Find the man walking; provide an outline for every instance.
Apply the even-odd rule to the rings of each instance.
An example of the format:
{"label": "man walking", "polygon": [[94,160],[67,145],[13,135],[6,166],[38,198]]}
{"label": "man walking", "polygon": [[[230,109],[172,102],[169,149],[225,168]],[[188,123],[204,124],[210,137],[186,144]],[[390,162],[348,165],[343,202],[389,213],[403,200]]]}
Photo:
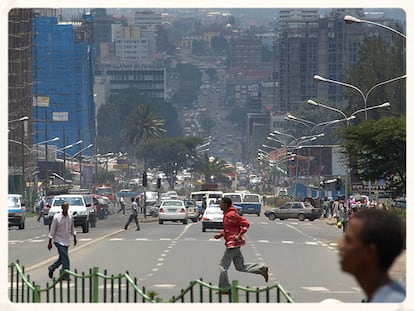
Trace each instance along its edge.
{"label": "man walking", "polygon": [[125,205],[124,196],[121,196],[119,199],[120,208],[117,212],[117,214],[122,211],[124,216],[125,214]]}
{"label": "man walking", "polygon": [[[268,267],[262,263],[244,263],[244,258],[240,250],[240,247],[245,244],[244,234],[246,233],[249,227],[249,223],[245,217],[239,215],[230,198],[225,197],[220,202],[220,207],[224,214],[223,223],[223,230],[214,236],[215,239],[219,239],[224,236],[226,249],[219,265],[220,270],[219,283],[219,288],[226,288],[230,287],[228,276],[228,270],[232,261],[234,264],[237,271],[246,272],[257,274],[261,274],[268,283]],[[218,293],[227,294],[231,293],[228,291],[221,291]]]}
{"label": "man walking", "polygon": [[366,294],[368,302],[391,302],[395,303],[402,302],[406,296],[406,290],[401,284],[390,278],[389,271],[396,257],[400,255],[404,247],[405,241],[405,232],[403,223],[399,217],[387,211],[374,209],[364,209],[355,214],[349,222],[345,233],[341,238],[338,245],[339,250],[340,264],[343,271],[349,273],[355,277],[360,286]]}
{"label": "man walking", "polygon": [[[74,247],[77,243],[76,232],[74,228],[74,221],[72,213],[68,213],[69,206],[68,202],[63,202],[61,206],[62,212],[55,215],[52,221],[49,234],[49,239],[48,246],[49,252],[52,248],[52,239],[57,249],[59,256],[57,260],[50,266],[48,268],[48,274],[49,278],[53,279],[53,272],[62,264],[62,271],[69,270],[70,268],[70,263],[68,253],[68,248],[70,243],[69,236],[72,235],[74,239]],[[69,275],[63,275],[62,280],[69,280]]]}
{"label": "man walking", "polygon": [[138,205],[134,197],[131,197],[131,213],[129,218],[127,222],[124,227],[124,228],[126,231],[129,225],[132,221],[133,220],[135,221],[137,228],[137,229],[135,230],[140,231],[140,228],[138,220]]}

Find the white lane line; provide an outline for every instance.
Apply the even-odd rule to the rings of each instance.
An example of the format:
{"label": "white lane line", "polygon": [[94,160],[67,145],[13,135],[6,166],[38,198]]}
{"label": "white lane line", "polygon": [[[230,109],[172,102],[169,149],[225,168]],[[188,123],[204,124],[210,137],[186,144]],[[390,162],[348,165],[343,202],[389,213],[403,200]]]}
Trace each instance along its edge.
{"label": "white lane line", "polygon": [[155,284],[152,286],[156,287],[163,288],[175,288],[176,286],[176,284]]}
{"label": "white lane line", "polygon": [[110,241],[120,241],[124,239],[125,238],[111,238]]}
{"label": "white lane line", "polygon": [[311,245],[320,245],[316,242],[307,242],[304,244]]}
{"label": "white lane line", "polygon": [[269,243],[269,240],[259,240],[256,242],[261,243]]}
{"label": "white lane line", "polygon": [[293,241],[287,241],[285,240],[280,243],[285,244],[292,244],[295,242]]}
{"label": "white lane line", "polygon": [[327,288],[323,287],[302,287],[303,289],[311,291],[330,291]]}
{"label": "white lane line", "polygon": [[93,239],[89,238],[83,238],[79,239],[79,241],[90,241]]}
{"label": "white lane line", "polygon": [[134,240],[139,241],[148,241],[148,238],[137,238]]}

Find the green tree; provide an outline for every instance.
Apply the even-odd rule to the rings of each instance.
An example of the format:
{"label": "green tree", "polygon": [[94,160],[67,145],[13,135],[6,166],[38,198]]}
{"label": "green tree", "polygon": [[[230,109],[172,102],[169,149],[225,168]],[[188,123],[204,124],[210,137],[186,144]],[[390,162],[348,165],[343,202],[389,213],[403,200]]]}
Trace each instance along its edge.
{"label": "green tree", "polygon": [[228,166],[226,161],[223,160],[210,158],[207,153],[200,156],[195,158],[193,162],[193,168],[194,172],[200,173],[200,174],[205,176],[205,182],[211,182],[214,176],[216,181],[223,181],[223,175],[227,175],[231,170]]}
{"label": "green tree", "polygon": [[135,111],[128,119],[125,127],[124,134],[129,144],[137,145],[140,143],[149,139],[159,138],[165,135],[166,130],[163,128],[164,124],[164,120],[155,114],[152,110],[148,104],[142,104],[137,107]]}
{"label": "green tree", "polygon": [[387,182],[387,188],[392,192],[395,197],[406,193],[406,123],[405,116],[400,117],[387,117],[376,120],[367,120],[358,125],[345,128],[340,134],[344,139],[343,145],[348,156],[353,170],[357,171],[362,180],[374,180],[385,179]]}
{"label": "green tree", "polygon": [[156,115],[165,120],[164,127],[166,131],[165,136],[173,137],[182,135],[182,130],[178,120],[178,114],[174,106],[160,99],[153,98],[149,98],[140,94],[139,90],[132,88],[120,90],[118,94],[111,97],[108,103],[100,108],[98,112],[98,128],[97,145],[100,153],[124,151],[129,149],[128,143],[125,136],[119,134],[125,132],[125,127],[128,119],[138,106],[142,104],[148,105]]}
{"label": "green tree", "polygon": [[204,139],[197,137],[177,137],[173,138],[162,138],[148,141],[141,145],[138,153],[141,158],[145,158],[149,167],[156,167],[165,173],[171,188],[174,188],[177,170],[187,168],[187,164],[189,165],[192,163],[188,160],[192,158],[196,155],[196,146],[202,143]]}
{"label": "green tree", "polygon": [[[344,79],[349,83],[359,88],[365,95],[373,87],[378,84],[406,74],[405,53],[405,40],[400,38],[396,38],[393,45],[387,44],[379,37],[373,37],[362,41],[359,47],[357,63],[347,73]],[[378,105],[388,101],[391,103],[391,111],[397,115],[405,114],[406,106],[406,80],[402,79],[374,88],[367,97],[367,107]],[[364,108],[362,96],[357,91],[350,88],[344,88],[344,94],[348,101],[349,106],[347,110],[351,112]],[[389,115],[389,111],[385,112],[381,109],[368,111],[369,118],[377,118],[385,114]]]}
{"label": "green tree", "polygon": [[[128,118],[126,124],[122,133],[131,147],[133,147],[128,150],[135,151],[135,157],[140,157],[137,153],[139,145],[151,139],[155,139],[163,137],[166,131],[163,127],[164,125],[164,120],[155,114],[149,106],[145,104],[140,104],[136,109],[132,115]],[[144,169],[146,166],[146,159],[144,156]]]}

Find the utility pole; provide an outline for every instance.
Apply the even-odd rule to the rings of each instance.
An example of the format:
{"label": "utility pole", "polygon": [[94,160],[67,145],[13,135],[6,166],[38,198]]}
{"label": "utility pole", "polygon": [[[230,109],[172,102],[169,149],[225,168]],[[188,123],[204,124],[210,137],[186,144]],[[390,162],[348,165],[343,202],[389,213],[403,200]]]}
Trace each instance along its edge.
{"label": "utility pole", "polygon": [[48,141],[47,143],[48,137],[48,112],[49,111],[45,110],[45,142],[46,140],[45,149],[45,188],[44,186],[45,191],[45,195],[48,195],[48,190],[49,176],[48,169],[49,171],[48,164]]}

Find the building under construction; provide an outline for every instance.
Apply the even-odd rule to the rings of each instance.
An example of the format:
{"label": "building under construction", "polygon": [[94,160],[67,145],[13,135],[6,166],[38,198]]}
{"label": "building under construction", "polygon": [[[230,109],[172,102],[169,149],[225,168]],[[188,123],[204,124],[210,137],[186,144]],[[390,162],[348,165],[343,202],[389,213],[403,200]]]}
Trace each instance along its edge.
{"label": "building under construction", "polygon": [[13,9],[9,11],[8,28],[8,96],[8,153],[9,185],[9,192],[14,193],[20,193],[24,194],[24,181],[31,181],[34,171],[31,143],[32,132],[31,129],[32,89],[32,25],[33,11],[30,9]]}

